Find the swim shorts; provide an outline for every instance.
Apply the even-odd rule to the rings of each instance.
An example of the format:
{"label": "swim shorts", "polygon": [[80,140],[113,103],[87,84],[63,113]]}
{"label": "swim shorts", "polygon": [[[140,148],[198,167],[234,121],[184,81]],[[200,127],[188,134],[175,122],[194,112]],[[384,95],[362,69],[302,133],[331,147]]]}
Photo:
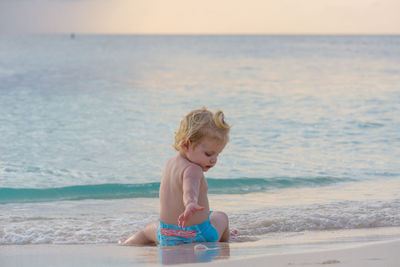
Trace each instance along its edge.
{"label": "swim shorts", "polygon": [[[185,243],[204,242],[214,242],[218,241],[219,237],[218,232],[214,226],[212,226],[208,217],[203,223],[183,228],[176,225],[172,225],[163,223],[164,222],[159,221],[159,225],[157,233],[157,237],[158,241],[161,246],[172,246],[181,244]],[[210,215],[212,212],[210,210]]]}

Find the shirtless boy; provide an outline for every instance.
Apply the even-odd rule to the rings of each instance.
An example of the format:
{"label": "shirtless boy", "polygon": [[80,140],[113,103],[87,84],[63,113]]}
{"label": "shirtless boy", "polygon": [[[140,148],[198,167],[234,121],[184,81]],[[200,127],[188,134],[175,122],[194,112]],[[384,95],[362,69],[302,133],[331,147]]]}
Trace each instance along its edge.
{"label": "shirtless boy", "polygon": [[223,150],[229,138],[230,126],[225,122],[223,112],[218,110],[215,114],[205,108],[194,110],[184,117],[175,136],[174,148],[178,151],[177,155],[168,161],[163,171],[159,194],[160,204],[159,220],[150,223],[143,229],[125,241],[123,245],[148,244],[156,243],[165,246],[196,242],[214,242],[218,241],[225,242],[229,241],[230,234],[228,217],[224,212],[216,211],[210,211],[207,194],[208,185],[203,173],[215,166],[218,156]]}

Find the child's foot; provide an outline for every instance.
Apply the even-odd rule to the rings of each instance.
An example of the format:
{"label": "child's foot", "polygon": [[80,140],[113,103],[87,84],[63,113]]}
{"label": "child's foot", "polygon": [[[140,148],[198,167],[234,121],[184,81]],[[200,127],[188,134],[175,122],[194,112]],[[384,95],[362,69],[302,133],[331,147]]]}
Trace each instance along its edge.
{"label": "child's foot", "polygon": [[237,236],[238,234],[238,230],[234,229],[231,229],[230,232],[230,236],[233,237]]}
{"label": "child's foot", "polygon": [[122,238],[118,240],[118,245],[125,245],[125,241],[128,240],[126,238]]}

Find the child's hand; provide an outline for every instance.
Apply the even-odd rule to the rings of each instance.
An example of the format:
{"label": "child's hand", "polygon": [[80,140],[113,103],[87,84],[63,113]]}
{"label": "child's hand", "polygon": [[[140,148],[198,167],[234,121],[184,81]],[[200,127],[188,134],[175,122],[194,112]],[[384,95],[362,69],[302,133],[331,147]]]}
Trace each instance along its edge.
{"label": "child's hand", "polygon": [[185,228],[186,224],[189,219],[195,212],[203,210],[205,208],[195,203],[192,202],[186,206],[185,211],[179,216],[178,221],[178,226]]}

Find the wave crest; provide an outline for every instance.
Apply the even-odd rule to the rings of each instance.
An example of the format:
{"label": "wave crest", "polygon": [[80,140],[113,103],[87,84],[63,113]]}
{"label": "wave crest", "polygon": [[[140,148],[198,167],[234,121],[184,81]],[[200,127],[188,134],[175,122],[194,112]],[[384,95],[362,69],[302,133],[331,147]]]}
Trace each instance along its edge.
{"label": "wave crest", "polygon": [[[112,199],[135,198],[157,198],[160,185],[159,181],[151,183],[135,184],[107,184],[85,185],[80,185],[52,188],[0,188],[0,204],[15,203],[49,202],[71,200],[98,199]],[[293,178],[289,177],[277,177],[275,178],[247,178],[225,179],[218,179],[208,178],[207,181],[209,185],[209,194],[241,194],[258,192],[262,192],[275,189],[306,187],[315,187],[331,185],[336,183],[353,181],[353,179],[347,178],[325,177],[312,177],[308,178],[298,177]]]}

